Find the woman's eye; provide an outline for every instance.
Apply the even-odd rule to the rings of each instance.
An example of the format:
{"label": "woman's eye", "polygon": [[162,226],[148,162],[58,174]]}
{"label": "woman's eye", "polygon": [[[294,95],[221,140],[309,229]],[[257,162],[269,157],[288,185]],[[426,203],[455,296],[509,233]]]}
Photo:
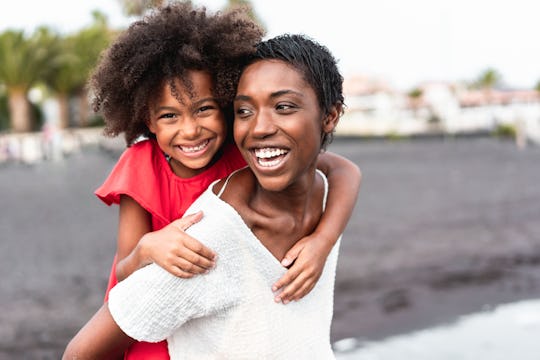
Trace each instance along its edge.
{"label": "woman's eye", "polygon": [[249,116],[251,112],[246,108],[244,108],[240,107],[236,109],[235,113],[238,117],[243,118]]}
{"label": "woman's eye", "polygon": [[281,111],[286,111],[284,112],[290,111],[296,108],[294,105],[286,103],[281,103],[276,105],[276,110]]}

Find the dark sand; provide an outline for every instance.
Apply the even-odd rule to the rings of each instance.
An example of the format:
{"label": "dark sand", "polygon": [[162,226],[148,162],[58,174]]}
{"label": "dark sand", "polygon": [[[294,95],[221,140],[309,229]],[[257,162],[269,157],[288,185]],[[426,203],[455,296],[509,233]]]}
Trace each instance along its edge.
{"label": "dark sand", "polygon": [[[457,316],[502,303],[540,296],[540,146],[518,150],[513,143],[486,138],[469,139],[433,139],[392,141],[373,141],[354,139],[337,139],[329,149],[353,159],[363,170],[364,180],[356,211],[343,238],[336,282],[335,312],[332,334],[333,341],[347,337],[375,339],[454,320]],[[90,147],[58,163],[41,163],[31,167],[18,164],[0,164],[0,269],[2,276],[0,287],[0,359],[58,359],[70,338],[101,304],[115,245],[117,209],[106,207],[93,196],[93,191],[104,179],[119,155]]]}

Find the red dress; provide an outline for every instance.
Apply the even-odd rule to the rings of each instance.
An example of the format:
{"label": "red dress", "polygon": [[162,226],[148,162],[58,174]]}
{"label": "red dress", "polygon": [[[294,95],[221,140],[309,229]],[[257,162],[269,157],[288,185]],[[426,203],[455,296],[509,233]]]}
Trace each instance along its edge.
{"label": "red dress", "polygon": [[[220,159],[208,169],[202,173],[190,178],[181,178],[175,175],[169,165],[163,153],[155,140],[144,140],[133,145],[124,151],[117,163],[106,180],[94,193],[108,205],[119,204],[120,195],[128,195],[151,214],[153,231],[158,230],[181,217],[194,200],[215,180],[225,177],[235,170],[247,166],[245,161],[234,144],[225,145]],[[162,360],[169,359],[167,343],[165,341],[158,343],[137,342],[127,350],[124,358],[131,360]],[[116,273],[116,255],[112,266],[105,298],[106,302],[110,290],[117,284]]]}

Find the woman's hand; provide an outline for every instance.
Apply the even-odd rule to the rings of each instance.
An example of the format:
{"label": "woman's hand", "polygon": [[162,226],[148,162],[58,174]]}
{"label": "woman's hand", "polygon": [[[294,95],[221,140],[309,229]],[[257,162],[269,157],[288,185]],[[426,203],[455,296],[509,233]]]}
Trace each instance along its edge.
{"label": "woman's hand", "polygon": [[140,248],[139,250],[148,263],[154,262],[172,274],[184,278],[190,278],[196,275],[206,273],[215,266],[216,254],[210,249],[194,238],[186,234],[185,230],[202,219],[202,212],[198,212],[174,221],[160,230],[148,233],[144,235],[138,245]]}

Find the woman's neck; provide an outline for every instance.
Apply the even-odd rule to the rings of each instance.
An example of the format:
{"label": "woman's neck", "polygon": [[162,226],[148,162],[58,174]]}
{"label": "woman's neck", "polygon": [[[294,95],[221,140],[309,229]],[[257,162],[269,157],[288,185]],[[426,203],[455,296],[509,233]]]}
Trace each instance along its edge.
{"label": "woman's neck", "polygon": [[250,170],[247,169],[233,178],[224,194],[223,199],[234,207],[254,234],[277,259],[281,259],[291,246],[301,238],[313,232],[321,218],[324,192],[324,183],[320,176],[313,171],[308,173],[295,183],[280,191],[269,191],[263,188]]}

